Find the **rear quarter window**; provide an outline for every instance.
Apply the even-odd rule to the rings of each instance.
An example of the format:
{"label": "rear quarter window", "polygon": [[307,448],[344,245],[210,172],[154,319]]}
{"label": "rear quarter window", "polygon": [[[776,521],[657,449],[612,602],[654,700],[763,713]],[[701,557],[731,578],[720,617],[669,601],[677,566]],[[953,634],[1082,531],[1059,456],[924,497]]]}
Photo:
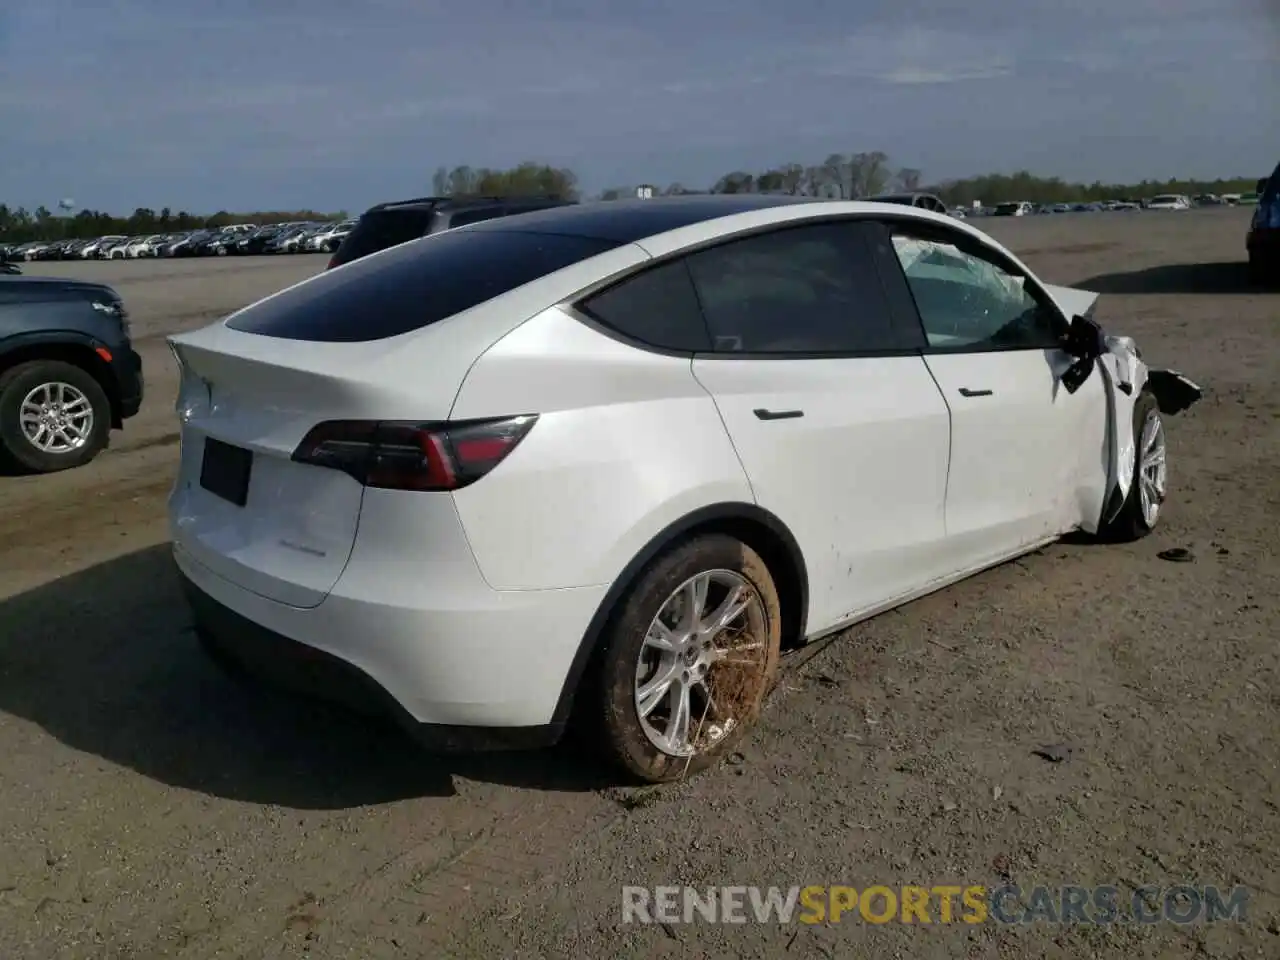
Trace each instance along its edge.
{"label": "rear quarter window", "polygon": [[286,339],[319,342],[364,342],[396,336],[428,326],[558,270],[617,247],[617,242],[571,236],[513,232],[460,230],[444,232],[320,274],[261,303],[226,321],[229,328],[243,332]]}
{"label": "rear quarter window", "polygon": [[649,347],[682,353],[693,353],[711,350],[711,340],[686,261],[682,259],[647,269],[582,301],[578,306],[581,312],[619,334]]}

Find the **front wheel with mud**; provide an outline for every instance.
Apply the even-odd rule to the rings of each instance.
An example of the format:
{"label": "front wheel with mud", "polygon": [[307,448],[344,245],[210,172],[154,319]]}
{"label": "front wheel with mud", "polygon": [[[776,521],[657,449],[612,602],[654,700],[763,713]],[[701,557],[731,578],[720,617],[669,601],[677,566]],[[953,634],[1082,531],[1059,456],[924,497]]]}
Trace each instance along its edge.
{"label": "front wheel with mud", "polygon": [[781,631],[780,607],[776,588],[767,566],[755,551],[732,537],[706,534],[681,544],[650,565],[623,600],[605,635],[591,706],[585,719],[598,727],[606,752],[632,775],[651,784],[689,777],[721,759],[754,723],[777,674]]}

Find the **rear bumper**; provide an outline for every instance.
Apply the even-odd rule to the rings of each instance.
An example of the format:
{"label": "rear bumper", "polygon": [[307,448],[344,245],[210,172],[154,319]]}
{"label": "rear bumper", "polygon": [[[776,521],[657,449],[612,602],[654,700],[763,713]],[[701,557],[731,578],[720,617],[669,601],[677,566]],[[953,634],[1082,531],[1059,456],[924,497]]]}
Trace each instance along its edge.
{"label": "rear bumper", "polygon": [[346,661],[273,632],[217,602],[184,574],[180,579],[195,620],[195,629],[204,648],[226,667],[299,694],[336,703],[357,712],[392,719],[425,749],[441,752],[466,752],[535,749],[554,745],[563,733],[563,722],[523,727],[489,727],[420,723],[369,675]]}
{"label": "rear bumper", "polygon": [[136,416],[142,404],[144,393],[144,381],[141,357],[131,346],[113,353],[112,369],[116,379],[119,392],[121,420]]}
{"label": "rear bumper", "polygon": [[330,595],[315,608],[297,608],[254,594],[217,575],[176,542],[174,552],[200,638],[208,648],[251,674],[304,693],[391,716],[429,748],[447,750],[510,749],[548,745],[559,738],[565,719],[555,714],[576,649],[604,593],[604,588],[537,591],[494,591],[481,581],[460,596],[455,582],[435,591],[420,579],[404,579],[404,595],[394,602],[368,590],[369,575],[392,587],[398,579],[384,567],[349,579],[350,566]]}

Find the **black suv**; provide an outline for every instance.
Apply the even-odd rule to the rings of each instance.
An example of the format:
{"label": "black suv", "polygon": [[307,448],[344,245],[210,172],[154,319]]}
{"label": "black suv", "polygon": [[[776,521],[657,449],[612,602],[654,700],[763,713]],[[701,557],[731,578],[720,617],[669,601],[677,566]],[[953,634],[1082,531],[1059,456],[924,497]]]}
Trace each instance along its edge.
{"label": "black suv", "polygon": [[1280,283],[1280,164],[1270,176],[1259,181],[1257,186],[1258,200],[1246,241],[1249,264],[1250,279],[1256,284],[1274,285]]}
{"label": "black suv", "polygon": [[110,430],[138,412],[144,392],[141,359],[132,347],[128,314],[119,295],[109,286],[67,279],[0,275],[0,456],[27,471],[41,473],[85,465],[107,446]]}
{"label": "black suv", "polygon": [[390,247],[455,227],[490,219],[575,203],[554,196],[469,197],[429,197],[378,204],[364,213],[329,261],[328,268],[333,268]]}

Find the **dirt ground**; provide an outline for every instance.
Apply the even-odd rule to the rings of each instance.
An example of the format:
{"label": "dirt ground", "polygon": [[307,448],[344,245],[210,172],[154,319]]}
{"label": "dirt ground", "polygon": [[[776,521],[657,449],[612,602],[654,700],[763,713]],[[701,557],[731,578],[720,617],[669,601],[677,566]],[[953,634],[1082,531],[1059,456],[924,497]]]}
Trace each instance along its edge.
{"label": "dirt ground", "polygon": [[[1280,295],[1249,292],[1243,270],[1244,210],[1061,216],[982,222],[1051,281],[1102,291],[1099,317],[1110,330],[1136,336],[1151,363],[1181,369],[1208,389],[1204,402],[1169,423],[1172,498],[1157,534],[1132,547],[1059,543],[794,654],[757,730],[733,761],[688,783],[660,791],[620,788],[569,745],[545,753],[441,759],[422,754],[396,734],[331,708],[240,687],[224,679],[197,651],[167,555],[163,506],[176,457],[175,376],[162,334],[201,324],[321,268],[321,258],[33,265],[29,272],[110,278],[132,309],[149,380],[147,405],[99,460],[82,470],[46,478],[0,478],[0,957],[33,958],[749,957],[994,958],[1280,957],[1280,707],[1278,507]],[[1105,885],[1242,884],[1251,892],[1244,923],[1097,927],[868,925],[622,925],[622,885],[1001,884]],[[1043,744],[1068,744],[1070,757],[1054,764],[1032,753]],[[1187,547],[1192,562],[1165,562],[1159,551]]]}

